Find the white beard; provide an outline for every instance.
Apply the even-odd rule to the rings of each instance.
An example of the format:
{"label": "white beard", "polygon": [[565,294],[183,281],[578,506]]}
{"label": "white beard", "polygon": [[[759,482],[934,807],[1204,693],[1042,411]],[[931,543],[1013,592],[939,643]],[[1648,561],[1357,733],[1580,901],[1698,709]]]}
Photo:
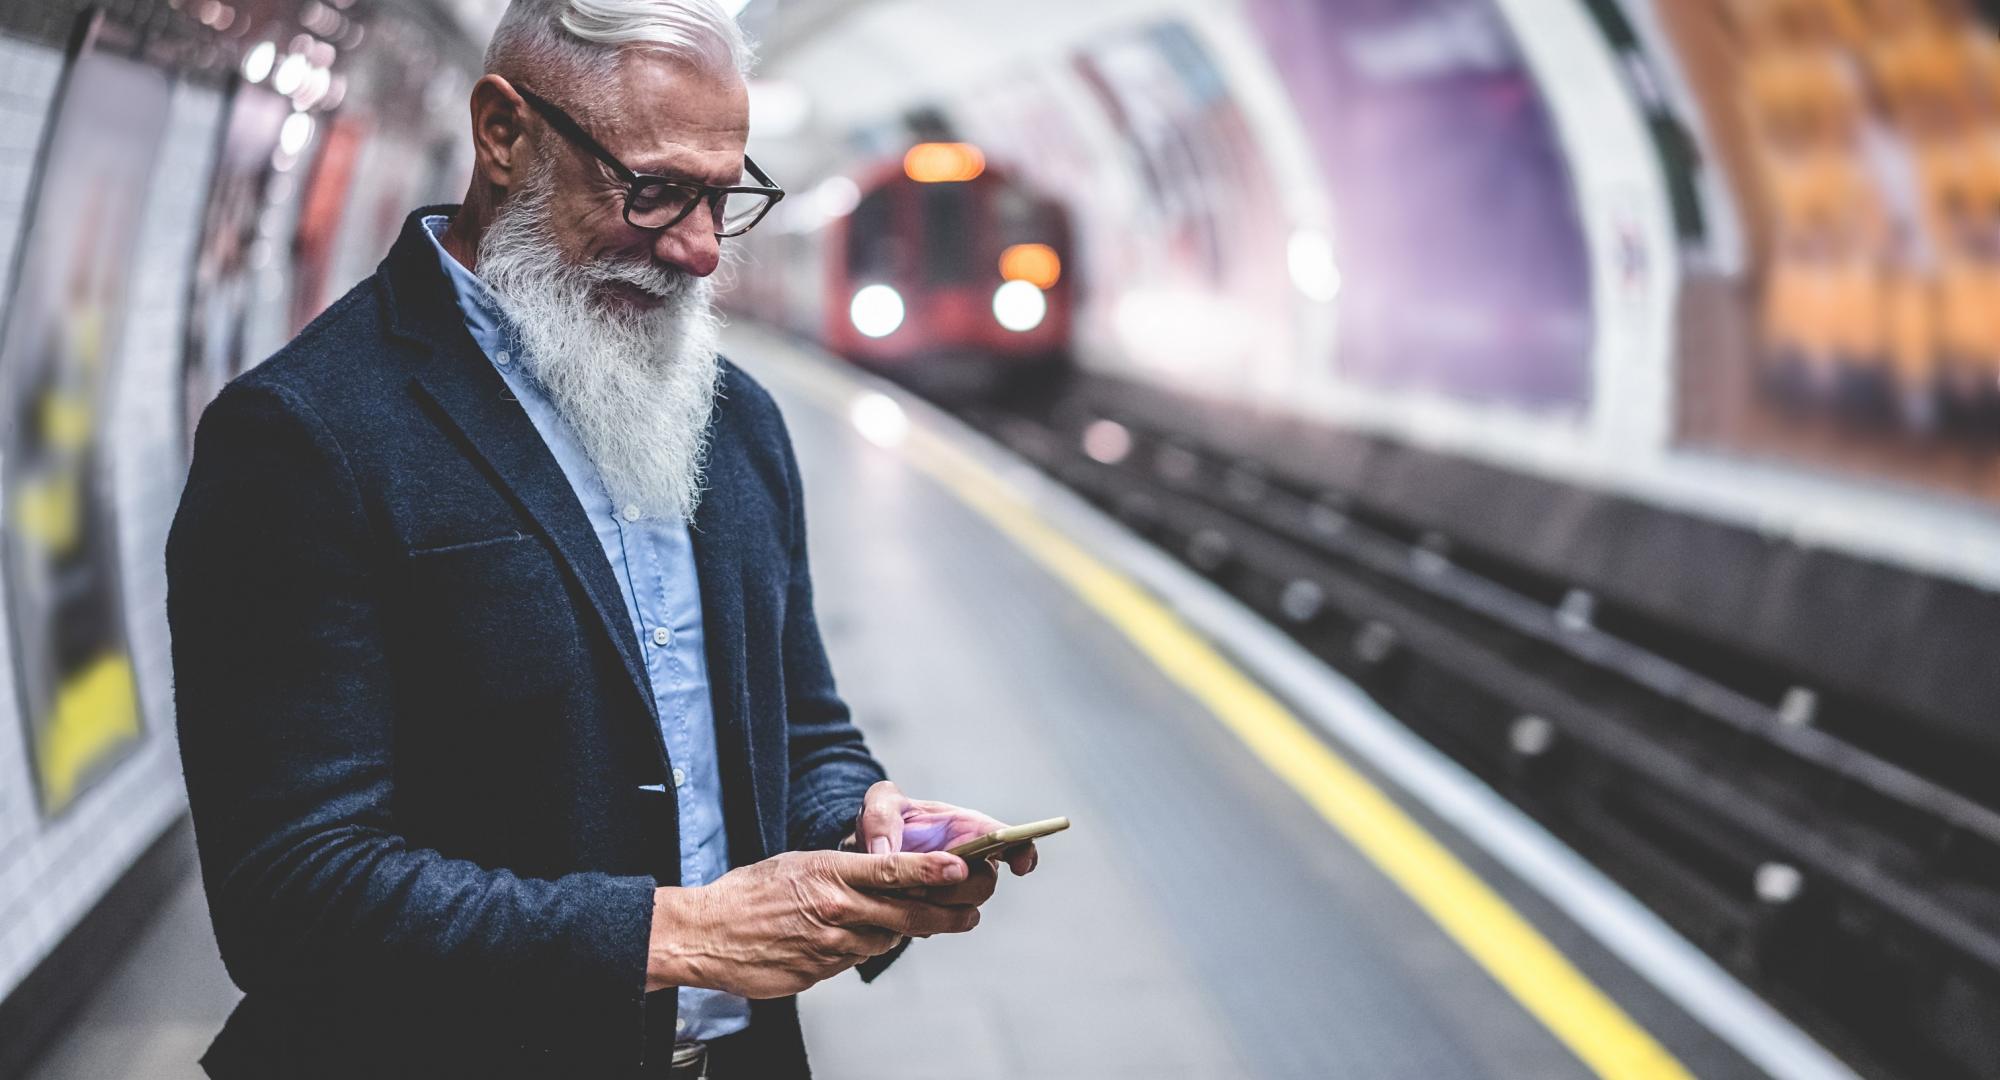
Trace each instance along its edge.
{"label": "white beard", "polygon": [[[522,368],[539,382],[598,470],[616,507],[636,506],[645,517],[691,521],[702,495],[709,431],[720,367],[716,350],[722,321],[712,308],[713,281],[646,265],[600,262],[573,268],[560,258],[549,224],[550,169],[531,166],[527,182],[501,207],[480,243],[476,268],[520,336]],[[631,284],[666,301],[650,310],[609,305],[598,296],[610,281]]]}

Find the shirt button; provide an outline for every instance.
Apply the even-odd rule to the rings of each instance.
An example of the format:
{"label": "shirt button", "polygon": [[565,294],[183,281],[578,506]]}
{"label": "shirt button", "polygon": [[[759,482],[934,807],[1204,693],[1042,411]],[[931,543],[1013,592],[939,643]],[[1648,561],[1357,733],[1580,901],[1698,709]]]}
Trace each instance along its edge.
{"label": "shirt button", "polygon": [[497,363],[504,366],[510,363],[511,359],[511,355],[509,351],[503,349],[496,352],[494,358]]}
{"label": "shirt button", "polygon": [[668,629],[664,627],[656,627],[652,634],[653,643],[658,646],[664,646],[668,645],[671,639],[671,635]]}
{"label": "shirt button", "polygon": [[683,769],[677,767],[672,770],[673,781],[676,787],[684,786],[686,779],[686,775]]}
{"label": "shirt button", "polygon": [[635,522],[639,520],[641,516],[641,512],[636,504],[629,504],[624,507],[622,512],[624,517],[627,521]]}

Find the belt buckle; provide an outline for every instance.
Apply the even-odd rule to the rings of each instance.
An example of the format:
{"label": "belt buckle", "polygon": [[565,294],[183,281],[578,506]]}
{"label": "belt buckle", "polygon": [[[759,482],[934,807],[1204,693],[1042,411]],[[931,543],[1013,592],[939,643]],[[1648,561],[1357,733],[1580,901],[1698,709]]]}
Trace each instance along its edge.
{"label": "belt buckle", "polygon": [[690,1080],[707,1080],[709,1060],[709,1045],[704,1042],[681,1042],[674,1045],[670,1062],[670,1071],[674,1077]]}

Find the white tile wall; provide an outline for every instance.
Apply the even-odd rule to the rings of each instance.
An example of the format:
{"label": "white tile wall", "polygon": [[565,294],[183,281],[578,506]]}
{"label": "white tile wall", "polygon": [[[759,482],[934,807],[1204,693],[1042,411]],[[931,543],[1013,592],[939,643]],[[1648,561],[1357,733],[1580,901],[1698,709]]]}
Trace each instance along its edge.
{"label": "white tile wall", "polygon": [[[115,433],[111,466],[119,523],[128,626],[146,730],[143,746],[57,820],[44,822],[36,807],[23,727],[15,711],[11,666],[0,662],[0,997],[11,991],[186,805],[173,729],[170,660],[165,619],[164,540],[182,482],[179,372],[186,292],[220,117],[221,98],[213,91],[182,85],[175,90],[161,159],[154,170],[108,419]],[[35,148],[62,63],[59,52],[0,38],[0,192],[0,249],[10,267]],[[33,140],[20,133],[32,124]]]}
{"label": "white tile wall", "polygon": [[13,266],[37,147],[42,137],[49,106],[59,79],[64,58],[57,50],[0,36],[0,298],[11,292]]}

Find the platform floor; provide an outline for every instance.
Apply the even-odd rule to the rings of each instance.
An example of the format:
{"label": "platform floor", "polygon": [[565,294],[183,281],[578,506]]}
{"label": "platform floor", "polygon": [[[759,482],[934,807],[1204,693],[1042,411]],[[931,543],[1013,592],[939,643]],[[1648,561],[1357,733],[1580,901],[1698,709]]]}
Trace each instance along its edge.
{"label": "platform floor", "polygon": [[[1044,843],[1041,869],[1028,879],[1004,878],[977,932],[919,942],[873,986],[847,975],[809,991],[802,1004],[816,1074],[836,1080],[1179,1077],[1550,1078],[1643,1074],[1590,1067],[1349,841],[1103,615],[961,497],[913,464],[895,443],[896,416],[854,417],[830,390],[850,377],[766,333],[737,329],[732,349],[783,403],[806,477],[818,610],[840,685],[879,756],[909,794],[972,805],[1013,821],[1068,814],[1074,829]],[[193,877],[34,1073],[34,1080],[198,1077],[194,1060],[235,999],[217,958]],[[1440,822],[1409,806],[1405,810],[1541,932],[1679,1066],[1643,1075],[1764,1076]]]}

